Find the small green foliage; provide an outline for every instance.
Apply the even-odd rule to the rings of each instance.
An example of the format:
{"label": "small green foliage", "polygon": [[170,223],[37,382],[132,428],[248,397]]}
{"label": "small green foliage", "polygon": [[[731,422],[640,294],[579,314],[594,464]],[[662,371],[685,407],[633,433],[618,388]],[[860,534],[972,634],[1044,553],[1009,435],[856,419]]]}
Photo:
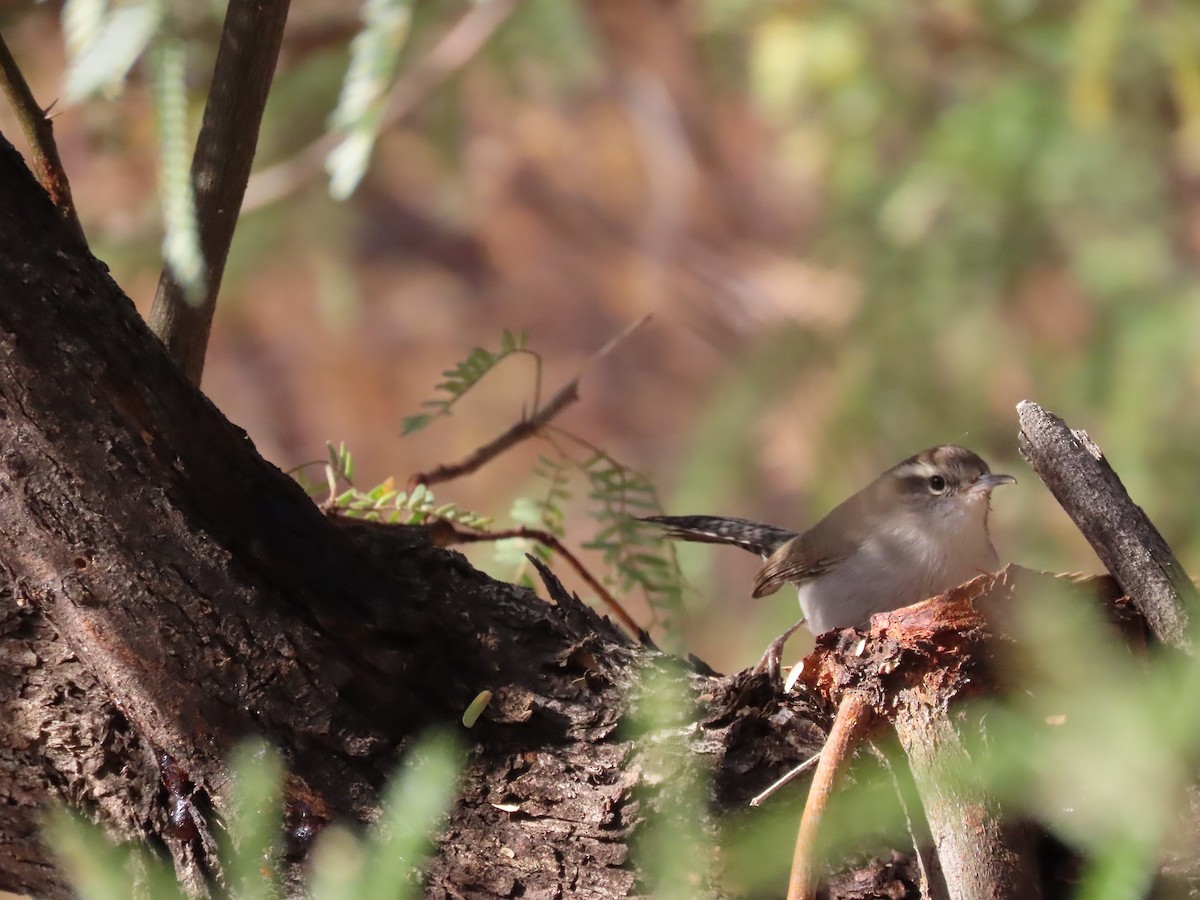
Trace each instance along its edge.
{"label": "small green foliage", "polygon": [[[494,542],[495,560],[502,568],[511,570],[513,582],[529,588],[534,588],[534,578],[526,555],[530,554],[545,562],[550,562],[552,551],[543,543],[531,537],[510,537]],[[559,534],[547,526],[543,518],[544,508],[537,498],[519,496],[514,499],[509,516],[517,525],[532,529],[545,530],[558,538]]]}
{"label": "small green foliage", "polygon": [[189,304],[197,305],[203,300],[205,267],[200,242],[195,199],[191,175],[191,144],[187,119],[188,105],[185,72],[185,57],[183,41],[163,36],[151,56],[155,89],[154,93],[159,151],[159,183],[165,231],[162,246],[164,259],[184,291]]}
{"label": "small green foliage", "polygon": [[[662,512],[654,485],[647,478],[614,459],[611,455],[553,424],[543,424],[535,436],[549,443],[552,451],[539,455],[531,473],[545,486],[531,496],[517,496],[509,512],[515,524],[565,540],[568,502],[574,497],[571,481],[581,476],[586,482],[588,499],[594,503],[590,515],[600,523],[599,531],[582,545],[588,549],[599,550],[609,571],[599,580],[620,592],[641,591],[655,618],[651,624],[670,629],[681,611],[681,576],[671,543],[664,541],[658,531],[644,528],[636,518]],[[422,403],[428,411],[404,418],[404,435],[421,429],[440,416],[449,415],[454,404],[507,357],[518,353],[530,355],[536,366],[530,409],[534,415],[541,407],[541,356],[528,348],[524,332],[503,331],[498,352],[475,348],[461,363],[443,373],[445,380],[436,387],[445,395]],[[532,585],[526,553],[548,561],[553,552],[533,536],[521,536],[495,542],[498,562],[513,569],[515,582]],[[567,451],[568,444],[584,450],[583,459]],[[345,495],[335,498],[339,506],[349,505]]]}
{"label": "small green foliage", "polygon": [[102,828],[62,808],[50,812],[45,825],[46,840],[60,859],[63,869],[75,892],[83,900],[127,900],[131,897],[149,895],[143,887],[153,884],[155,900],[183,900],[186,896],[176,883],[173,874],[166,863],[143,850],[110,841]]}
{"label": "small green foliage", "polygon": [[435,387],[446,396],[424,401],[421,406],[430,411],[407,416],[402,421],[402,435],[408,435],[420,430],[439,417],[450,415],[453,405],[502,361],[515,354],[527,354],[534,359],[540,381],[541,357],[526,348],[526,336],[524,332],[514,333],[506,329],[502,333],[500,350],[494,353],[483,348],[476,348],[458,365],[442,373],[445,380]]}
{"label": "small green foliage", "polygon": [[647,477],[623,465],[604,452],[594,448],[592,455],[581,467],[588,481],[589,497],[598,504],[591,514],[599,524],[599,531],[583,546],[600,551],[611,573],[605,580],[622,592],[640,589],[657,619],[656,624],[670,630],[681,611],[681,579],[672,544],[664,540],[658,529],[648,529],[637,518],[663,512],[656,489]]}
{"label": "small green foliage", "polygon": [[[540,425],[535,435],[551,448],[538,456],[532,472],[542,489],[514,498],[509,515],[518,526],[566,542],[568,504],[577,494],[572,482],[582,478],[599,529],[582,546],[600,552],[607,570],[597,580],[620,593],[641,591],[654,617],[650,625],[670,630],[681,613],[681,577],[672,545],[655,529],[646,529],[636,518],[662,512],[655,487],[647,478],[588,442],[548,422]],[[354,486],[353,456],[344,444],[327,444],[329,459],[324,465],[328,494],[324,505],[342,514],[392,523],[421,524],[443,519],[481,531],[492,525],[490,519],[450,504],[436,505],[432,492],[420,484],[410,492],[397,490],[391,477],[366,492]],[[541,392],[541,356],[528,348],[524,332],[503,331],[497,352],[476,347],[463,361],[443,373],[444,379],[437,387],[443,396],[423,402],[426,412],[404,417],[403,434],[411,434],[451,411],[454,404],[510,355],[525,354],[533,359],[536,369],[529,411],[539,412]],[[549,562],[554,552],[534,534],[495,540],[496,558],[517,583],[533,586],[526,554]],[[581,448],[584,453],[568,452],[568,447]]]}
{"label": "small green foliage", "polygon": [[342,140],[326,159],[326,168],[330,176],[330,193],[336,199],[343,200],[351,195],[365,173],[376,138],[383,122],[388,92],[392,86],[399,57],[409,34],[412,15],[412,0],[366,0],[363,6],[363,28],[351,43],[351,58],[337,107],[330,119],[331,128],[342,136]]}
{"label": "small green foliage", "polygon": [[159,0],[143,0],[110,6],[105,0],[68,0],[63,9],[63,27],[68,57],[68,63],[64,93],[69,102],[74,102],[100,94],[114,95],[119,92],[130,70],[146,50],[159,30],[163,19],[163,3]]}
{"label": "small green foliage", "polygon": [[267,900],[281,895],[279,874],[275,861],[279,859],[280,848],[283,767],[277,751],[263,742],[251,739],[236,749],[230,764],[234,777],[232,808],[227,830],[219,834],[223,864],[233,896],[241,900]]}
{"label": "small green foliage", "polygon": [[697,764],[697,758],[685,737],[696,718],[695,702],[689,687],[686,672],[676,664],[643,667],[631,719],[636,768],[640,769],[639,802],[645,821],[634,836],[634,851],[638,869],[645,879],[645,895],[666,900],[683,899],[706,895],[714,872],[707,863],[718,857],[709,828],[711,823],[706,807],[705,776]]}
{"label": "small green foliage", "polygon": [[[417,485],[410,492],[396,489],[394,478],[390,477],[364,492],[353,485],[354,463],[352,454],[343,441],[336,446],[327,441],[328,461],[323,464],[328,492],[325,505],[345,516],[383,522],[390,524],[426,524],[435,520],[445,520],[476,529],[486,528],[492,519],[468,510],[462,510],[455,503],[437,504],[432,491],[424,485]],[[317,489],[301,480],[302,485],[312,495]]]}
{"label": "small green foliage", "polygon": [[321,836],[313,852],[312,900],[341,900],[348,897],[406,899],[421,894],[420,871],[439,823],[453,798],[462,764],[462,750],[457,740],[444,732],[424,737],[408,754],[402,767],[385,789],[380,820],[361,838],[343,826],[329,827]]}
{"label": "small green foliage", "polygon": [[[561,454],[555,458],[540,454],[532,472],[539,479],[545,482],[545,492],[537,496],[519,496],[514,499],[510,511],[510,517],[517,525],[546,532],[560,539],[565,538],[565,513],[562,504],[573,496],[569,484],[572,472],[572,464],[569,458]],[[532,554],[547,563],[553,555],[547,545],[531,538],[519,537],[496,542],[496,559],[499,564],[514,571],[514,581],[527,587],[533,587],[533,580],[526,554]]]}
{"label": "small green foliage", "polygon": [[[319,838],[312,855],[311,896],[316,900],[352,897],[404,900],[420,895],[422,871],[439,824],[454,798],[463,762],[463,750],[453,735],[436,732],[419,739],[384,790],[380,820],[360,836],[346,826],[332,825]],[[232,812],[225,829],[212,829],[220,835],[219,868],[228,885],[227,893],[215,894],[246,900],[266,900],[284,895],[279,868],[283,771],[278,753],[261,742],[251,741],[236,751],[231,766],[234,788],[230,801]],[[56,850],[75,893],[84,900],[128,900],[132,897],[150,897],[156,900],[186,900],[169,862],[142,849],[110,841],[101,828],[60,807],[48,816],[45,828],[48,843]]]}

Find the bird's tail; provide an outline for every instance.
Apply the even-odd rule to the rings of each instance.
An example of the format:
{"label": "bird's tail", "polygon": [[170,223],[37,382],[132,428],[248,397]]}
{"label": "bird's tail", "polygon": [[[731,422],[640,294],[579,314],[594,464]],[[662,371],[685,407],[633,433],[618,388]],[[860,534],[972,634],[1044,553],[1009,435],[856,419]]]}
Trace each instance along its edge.
{"label": "bird's tail", "polygon": [[667,529],[666,537],[694,542],[718,543],[735,545],[765,558],[785,542],[796,536],[796,532],[739,518],[706,516],[649,516],[640,520],[663,526]]}

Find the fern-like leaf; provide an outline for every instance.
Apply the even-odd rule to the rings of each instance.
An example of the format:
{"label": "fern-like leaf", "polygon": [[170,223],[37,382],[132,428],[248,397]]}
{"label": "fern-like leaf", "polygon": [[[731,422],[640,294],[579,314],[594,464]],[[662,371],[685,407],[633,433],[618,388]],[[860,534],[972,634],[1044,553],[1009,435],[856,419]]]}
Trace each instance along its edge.
{"label": "fern-like leaf", "polygon": [[526,337],[523,332],[515,334],[507,330],[502,333],[500,351],[494,352],[478,347],[472,350],[464,360],[442,373],[443,381],[436,385],[436,390],[445,395],[423,401],[420,406],[429,411],[403,417],[401,434],[406,436],[422,429],[438,418],[450,415],[453,406],[501,362],[515,354],[527,354],[533,357],[540,369],[541,357],[526,348]]}

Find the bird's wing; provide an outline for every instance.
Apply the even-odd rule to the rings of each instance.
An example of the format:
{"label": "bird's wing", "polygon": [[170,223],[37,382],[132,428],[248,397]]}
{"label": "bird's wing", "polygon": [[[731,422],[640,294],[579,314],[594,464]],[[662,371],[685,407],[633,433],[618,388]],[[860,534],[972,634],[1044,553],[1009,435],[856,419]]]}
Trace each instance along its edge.
{"label": "bird's wing", "polygon": [[766,558],[789,541],[797,537],[796,532],[739,518],[702,516],[650,516],[640,520],[666,526],[666,537],[694,542],[723,543],[737,546]]}
{"label": "bird's wing", "polygon": [[836,567],[845,557],[825,558],[817,558],[800,555],[795,552],[797,539],[784,545],[771,555],[755,577],[752,596],[756,598],[772,594],[788,582],[798,584],[827,572]]}
{"label": "bird's wing", "polygon": [[795,537],[774,550],[755,578],[753,596],[757,598],[773,593],[789,582],[798,584],[834,570],[862,546],[871,532],[870,505],[866,489],[846,500],[808,531]]}

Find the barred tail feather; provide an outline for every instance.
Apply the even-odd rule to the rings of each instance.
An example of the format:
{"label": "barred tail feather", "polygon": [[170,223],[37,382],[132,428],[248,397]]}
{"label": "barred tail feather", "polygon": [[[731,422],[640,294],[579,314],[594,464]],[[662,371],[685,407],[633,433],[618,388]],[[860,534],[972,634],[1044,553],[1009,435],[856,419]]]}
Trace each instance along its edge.
{"label": "barred tail feather", "polygon": [[767,557],[777,548],[796,536],[796,532],[739,518],[706,516],[650,516],[639,520],[666,527],[665,537],[680,540],[734,545],[763,557]]}

